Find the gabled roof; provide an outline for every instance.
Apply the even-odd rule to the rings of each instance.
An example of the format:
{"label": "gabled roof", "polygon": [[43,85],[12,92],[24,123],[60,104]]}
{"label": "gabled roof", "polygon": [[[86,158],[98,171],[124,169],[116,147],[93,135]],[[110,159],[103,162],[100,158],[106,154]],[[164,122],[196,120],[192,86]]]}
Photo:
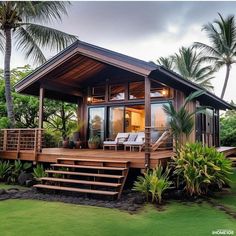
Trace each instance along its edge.
{"label": "gabled roof", "polygon": [[[27,89],[40,81],[44,77],[54,69],[60,66],[64,62],[76,55],[80,55],[102,63],[134,73],[144,77],[147,76],[174,88],[178,89],[188,94],[194,91],[199,90],[204,90],[203,88],[196,84],[190,81],[183,78],[179,75],[162,67],[150,62],[146,62],[126,55],[122,54],[103,48],[84,42],[80,41],[76,41],[71,45],[43,64],[22,80],[18,82],[15,86],[17,92],[30,94]],[[206,93],[199,98],[200,102],[211,105],[211,104],[220,109],[233,109],[235,108],[225,101],[221,99],[209,91],[205,90]]]}

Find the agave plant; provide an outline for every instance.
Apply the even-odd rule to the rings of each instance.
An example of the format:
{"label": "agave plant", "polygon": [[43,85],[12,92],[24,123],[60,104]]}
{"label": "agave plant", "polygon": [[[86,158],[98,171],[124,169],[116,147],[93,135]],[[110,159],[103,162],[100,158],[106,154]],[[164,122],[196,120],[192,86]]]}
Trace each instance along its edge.
{"label": "agave plant", "polygon": [[7,176],[11,170],[11,166],[9,161],[0,161],[0,181],[3,181]]}

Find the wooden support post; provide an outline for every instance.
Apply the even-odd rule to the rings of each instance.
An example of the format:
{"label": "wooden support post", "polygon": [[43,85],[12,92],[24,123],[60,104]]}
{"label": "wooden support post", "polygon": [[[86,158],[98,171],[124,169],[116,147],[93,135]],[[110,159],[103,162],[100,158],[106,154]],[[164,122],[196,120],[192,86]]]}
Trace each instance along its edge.
{"label": "wooden support post", "polygon": [[8,130],[5,129],[4,131],[3,138],[3,151],[6,151],[7,149],[7,142]]}
{"label": "wooden support post", "polygon": [[[40,86],[39,97],[39,129],[37,133],[37,140],[38,138],[39,136],[40,138],[40,140],[38,140],[41,143],[42,140],[42,132],[43,126],[44,110],[44,100],[45,92],[45,88],[41,87]],[[42,151],[42,147],[41,147],[40,148],[36,150],[40,152]],[[40,147],[41,145],[40,143]]]}
{"label": "wooden support post", "polygon": [[150,96],[151,84],[150,79],[149,77],[145,77],[145,128],[146,126],[145,131],[145,167],[146,169],[149,168],[150,164],[150,159],[151,155],[150,148],[151,142],[150,138],[151,134],[150,135],[151,129],[150,131],[151,123],[151,103]]}
{"label": "wooden support post", "polygon": [[21,134],[21,130],[18,130],[18,134],[17,147],[17,160],[19,158],[20,148]]}
{"label": "wooden support post", "polygon": [[38,125],[39,123],[39,129],[42,129],[43,127],[43,115],[44,99],[45,89],[42,87],[40,87],[39,96],[39,120]]}
{"label": "wooden support post", "polygon": [[34,141],[34,164],[36,164],[38,160],[37,161],[38,147],[38,135],[39,135],[38,131],[41,132],[41,130],[35,129],[34,132],[35,132]]}

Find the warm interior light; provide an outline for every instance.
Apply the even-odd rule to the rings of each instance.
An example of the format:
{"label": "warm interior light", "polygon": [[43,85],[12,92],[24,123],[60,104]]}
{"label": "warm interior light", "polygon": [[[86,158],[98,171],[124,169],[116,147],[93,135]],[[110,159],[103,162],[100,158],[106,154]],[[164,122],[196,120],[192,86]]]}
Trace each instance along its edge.
{"label": "warm interior light", "polygon": [[162,90],[162,95],[165,96],[168,94],[168,91],[165,89]]}
{"label": "warm interior light", "polygon": [[90,97],[87,97],[87,102],[92,102],[92,97],[88,96]]}

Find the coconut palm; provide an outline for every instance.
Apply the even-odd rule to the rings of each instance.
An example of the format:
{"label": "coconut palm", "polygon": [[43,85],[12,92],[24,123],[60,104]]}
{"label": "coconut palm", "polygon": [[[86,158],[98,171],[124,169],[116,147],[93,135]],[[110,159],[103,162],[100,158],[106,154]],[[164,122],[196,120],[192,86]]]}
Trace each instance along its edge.
{"label": "coconut palm", "polygon": [[173,57],[169,56],[171,57],[160,57],[157,61],[158,64],[169,70],[174,70],[174,68]]}
{"label": "coconut palm", "polygon": [[190,80],[203,87],[209,90],[213,90],[213,85],[212,87],[211,81],[214,77],[213,76],[214,70],[211,66],[207,65],[204,65],[202,61],[202,55],[195,50],[191,47],[183,47],[179,49],[179,53],[177,55],[177,52],[173,58],[173,59],[175,66],[176,71],[186,79]]}
{"label": "coconut palm", "polygon": [[188,141],[188,139],[193,130],[194,126],[194,119],[193,119],[195,114],[200,112],[204,112],[205,108],[206,107],[200,107],[195,110],[196,111],[190,112],[189,111],[187,107],[187,105],[198,97],[204,94],[204,91],[197,91],[192,93],[185,99],[185,100],[182,106],[177,110],[172,102],[168,102],[168,104],[164,105],[163,104],[163,109],[166,114],[167,114],[169,118],[170,116],[169,123],[170,128],[175,140],[175,145],[177,152],[181,148],[185,141]]}
{"label": "coconut palm", "polygon": [[13,105],[11,93],[10,72],[10,66],[12,50],[12,44],[14,43],[16,50],[20,50],[25,54],[26,58],[31,58],[34,63],[41,64],[46,60],[42,50],[43,49],[47,48],[60,50],[76,40],[75,36],[67,34],[63,32],[43,25],[45,23],[49,23],[54,20],[61,20],[61,16],[67,13],[66,8],[69,2],[39,1],[0,1],[0,49],[4,55],[4,69],[5,91],[7,111],[8,117],[12,127],[15,123]]}
{"label": "coconut palm", "polygon": [[219,69],[226,66],[226,73],[224,83],[222,90],[221,96],[222,100],[224,97],[228,82],[230,73],[231,65],[236,62],[236,26],[234,16],[230,15],[225,18],[224,19],[220,13],[219,15],[219,19],[214,20],[214,22],[203,26],[203,31],[205,31],[210,41],[210,45],[199,42],[195,42],[194,45],[195,47],[200,48],[205,55],[202,60],[213,62],[215,69]]}
{"label": "coconut palm", "polygon": [[213,85],[212,87],[211,81],[214,77],[213,78],[213,73],[215,72],[211,66],[205,65],[204,64],[201,59],[202,55],[195,50],[191,47],[183,47],[179,49],[179,52],[169,57],[161,57],[157,60],[158,64],[162,66],[167,69],[172,70],[179,74],[184,78],[190,80],[195,83],[209,90],[213,90]]}

